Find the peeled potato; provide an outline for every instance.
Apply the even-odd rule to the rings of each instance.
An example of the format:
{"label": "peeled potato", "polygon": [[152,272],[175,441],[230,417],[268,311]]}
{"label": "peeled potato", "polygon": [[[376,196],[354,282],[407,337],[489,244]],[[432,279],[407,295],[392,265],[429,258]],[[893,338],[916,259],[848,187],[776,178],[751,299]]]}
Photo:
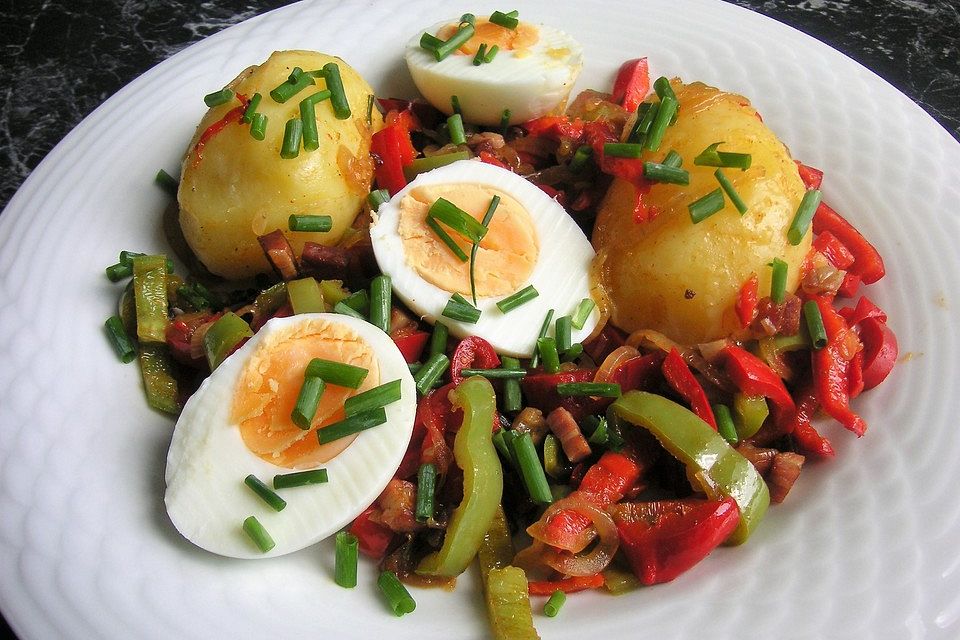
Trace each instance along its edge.
{"label": "peeled potato", "polygon": [[[262,96],[258,110],[268,117],[266,136],[262,142],[251,137],[248,124],[239,122],[238,99],[210,109],[199,124],[183,164],[179,193],[180,223],[185,238],[197,257],[213,273],[231,280],[271,271],[256,237],[282,228],[299,254],[305,241],[336,244],[360,211],[373,179],[373,165],[369,154],[371,134],[382,126],[382,117],[374,108],[370,125],[367,121],[367,103],[374,91],[359,74],[339,58],[308,51],[274,52],[268,60],[243,72],[227,86],[239,96],[250,97],[259,92]],[[272,98],[269,92],[285,81],[296,66],[306,72],[322,69],[327,62],[337,63],[351,110],[350,118],[338,121],[328,100],[317,103],[315,108],[320,147],[312,152],[301,148],[298,157],[284,160],[280,155],[286,121],[300,117],[299,104],[304,97],[326,88],[322,78],[281,105]],[[333,230],[323,233],[287,232],[290,214],[325,214],[333,217]],[[214,135],[210,133],[226,117],[228,123]]]}
{"label": "peeled potato", "polygon": [[[804,193],[804,186],[785,145],[766,127],[746,98],[697,83],[686,85],[673,83],[681,107],[675,124],[668,128],[658,152],[645,152],[643,160],[660,161],[671,148],[679,152],[690,175],[690,185],[655,184],[645,200],[660,212],[652,221],[639,223],[633,220],[634,186],[618,179],[613,182],[600,207],[592,239],[598,254],[595,269],[598,285],[609,301],[612,323],[627,331],[654,329],[683,344],[694,344],[737,335],[742,331],[734,307],[740,288],[753,273],[759,277],[760,296],[770,295],[770,262],[776,257],[788,263],[788,291],[797,289],[799,270],[812,242],[809,231],[798,246],[789,245],[787,231]],[[715,142],[723,142],[719,150],[752,154],[752,164],[748,170],[723,169],[749,208],[742,217],[728,198],[724,209],[696,225],[691,222],[688,205],[719,186],[712,167],[693,166],[693,158]]]}

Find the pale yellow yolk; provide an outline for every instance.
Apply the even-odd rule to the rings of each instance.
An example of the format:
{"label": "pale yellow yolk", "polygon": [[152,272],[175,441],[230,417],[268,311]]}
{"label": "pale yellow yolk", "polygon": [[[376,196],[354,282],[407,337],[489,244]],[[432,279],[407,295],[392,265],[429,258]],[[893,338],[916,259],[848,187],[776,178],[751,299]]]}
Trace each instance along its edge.
{"label": "pale yellow yolk", "polygon": [[[241,374],[231,412],[231,422],[238,424],[244,442],[250,451],[271,463],[290,468],[307,468],[332,459],[350,444],[355,436],[320,445],[315,430],[344,419],[343,405],[346,398],[379,385],[379,366],[373,349],[350,328],[323,320],[312,320],[271,336],[262,342],[250,357]],[[310,430],[302,430],[293,423],[290,417],[303,382],[306,366],[314,357],[366,368],[369,372],[358,390],[327,384]]]}
{"label": "pale yellow yolk", "polygon": [[[492,23],[486,18],[477,18],[475,22],[475,33],[467,42],[458,49],[458,53],[473,56],[482,44],[487,44],[488,49],[495,45],[502,51],[524,50],[536,44],[539,39],[539,29],[533,24],[520,22],[514,30]],[[459,28],[459,24],[451,24],[444,27],[438,32],[437,37],[443,40],[449,39]]]}
{"label": "pale yellow yolk", "polygon": [[[442,197],[456,205],[477,220],[482,220],[494,195],[502,198],[477,251],[474,268],[476,292],[479,297],[504,296],[516,292],[529,278],[537,262],[539,250],[537,235],[532,221],[526,209],[516,200],[500,190],[484,185],[462,183],[457,184],[423,185],[412,190],[401,200],[398,232],[403,243],[406,260],[424,280],[448,292],[470,294],[470,263],[460,261],[449,248],[426,223],[427,214],[432,204]],[[469,240],[454,232],[448,232],[466,254],[470,254],[472,246]]]}

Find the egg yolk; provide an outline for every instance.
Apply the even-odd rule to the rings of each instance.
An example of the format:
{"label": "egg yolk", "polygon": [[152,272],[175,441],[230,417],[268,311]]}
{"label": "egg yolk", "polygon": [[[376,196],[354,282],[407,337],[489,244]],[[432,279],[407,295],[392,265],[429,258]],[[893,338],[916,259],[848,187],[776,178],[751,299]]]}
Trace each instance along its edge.
{"label": "egg yolk", "polygon": [[[356,436],[346,437],[320,446],[315,430],[344,419],[343,402],[351,396],[377,386],[380,378],[378,362],[372,348],[349,327],[324,320],[311,320],[270,336],[262,342],[250,357],[241,373],[231,412],[231,420],[238,425],[244,442],[250,451],[269,462],[286,468],[309,468],[332,459],[347,447]],[[304,372],[309,362],[315,358],[336,361],[367,369],[368,373],[359,389],[355,390],[331,384],[326,385],[310,429],[302,430],[292,422],[291,415],[304,379]]]}
{"label": "egg yolk", "polygon": [[[424,280],[448,292],[470,293],[470,263],[460,261],[451,250],[426,223],[427,214],[432,204],[442,197],[450,201],[477,220],[482,221],[494,194],[501,199],[476,254],[474,269],[476,294],[481,297],[502,296],[516,292],[529,278],[537,262],[539,251],[537,235],[530,215],[518,201],[506,193],[486,185],[461,183],[454,184],[424,185],[413,189],[401,200],[398,231],[403,244],[406,260]],[[473,245],[469,240],[454,232],[448,233],[468,256]]]}
{"label": "egg yolk", "polygon": [[[514,30],[492,23],[486,18],[477,17],[475,21],[475,34],[458,49],[458,53],[471,56],[475,55],[481,44],[487,44],[488,48],[497,45],[501,51],[520,51],[530,48],[539,41],[539,29],[533,24],[520,22]],[[445,26],[437,33],[437,37],[443,40],[449,39],[459,29],[459,24],[451,24]]]}

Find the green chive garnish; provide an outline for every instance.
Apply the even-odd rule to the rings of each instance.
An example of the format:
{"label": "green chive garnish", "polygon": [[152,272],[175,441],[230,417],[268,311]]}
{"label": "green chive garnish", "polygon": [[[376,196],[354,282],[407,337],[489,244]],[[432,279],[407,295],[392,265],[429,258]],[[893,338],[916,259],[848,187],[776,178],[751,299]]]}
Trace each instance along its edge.
{"label": "green chive garnish", "polygon": [[668,95],[676,101],[677,97],[670,84],[669,80],[665,77],[661,75],[654,83],[654,89],[658,97],[662,99]]}
{"label": "green chive garnish", "polygon": [[739,439],[732,416],[731,412],[728,406],[724,404],[717,403],[712,405],[712,407],[717,424],[719,434],[732,445],[736,445]]}
{"label": "green chive garnish", "polygon": [[223,88],[221,90],[207,94],[204,98],[204,103],[209,107],[215,107],[229,102],[234,97],[234,92],[228,88]]}
{"label": "green chive garnish", "polygon": [[505,134],[508,127],[510,123],[511,113],[510,109],[504,109],[501,116],[500,125],[501,133]]}
{"label": "green chive garnish", "polygon": [[132,276],[132,265],[120,263],[112,265],[105,268],[105,274],[111,282],[118,282],[123,279]]}
{"label": "green chive garnish", "polygon": [[255,140],[264,140],[268,121],[268,117],[263,113],[258,112],[253,114],[251,119],[250,134]]}
{"label": "green chive garnish", "polygon": [[559,396],[591,396],[617,398],[621,395],[621,388],[619,384],[615,383],[589,382],[575,382],[571,383],[561,383],[557,385],[556,390]]}
{"label": "green chive garnish", "polygon": [[823,321],[822,315],[816,301],[812,300],[808,300],[803,305],[802,310],[805,321],[812,344],[815,350],[820,350],[827,346],[828,338]]}
{"label": "green chive garnish", "polygon": [[497,302],[496,305],[502,313],[506,313],[534,299],[540,295],[533,285],[528,286]]}
{"label": "green chive garnish", "polygon": [[578,305],[572,315],[572,326],[578,330],[583,329],[584,325],[596,306],[595,302],[590,298],[583,298]]}
{"label": "green chive garnish", "polygon": [[420,521],[425,521],[433,517],[434,509],[434,498],[437,474],[435,465],[426,462],[419,467],[417,477],[417,488],[415,508],[415,518]]}
{"label": "green chive garnish", "polygon": [[385,409],[381,407],[353,415],[340,421],[318,429],[317,433],[320,444],[325,444],[336,440],[377,426],[386,423]]}
{"label": "green chive garnish", "polygon": [[[476,255],[479,248],[479,240],[475,241],[471,250],[470,261],[470,269],[469,274],[472,300],[475,306],[477,303],[476,294],[475,277]],[[500,196],[493,195],[481,223],[482,227],[487,230],[494,214],[501,200]]]}
{"label": "green chive garnish", "polygon": [[448,327],[441,322],[437,321],[434,324],[429,346],[428,358],[437,354],[441,354],[446,352],[449,333]]}
{"label": "green chive garnish", "polygon": [[499,45],[494,45],[488,48],[486,53],[483,57],[483,62],[487,64],[492,62],[496,56],[499,50]]}
{"label": "green chive garnish", "polygon": [[559,369],[559,354],[557,349],[556,340],[552,337],[545,336],[538,339],[537,344],[537,350],[541,359],[543,360],[543,368],[546,373],[556,373]]}
{"label": "green chive garnish", "polygon": [[460,23],[467,23],[475,26],[475,21],[476,19],[474,14],[470,13],[464,13],[460,19]]}
{"label": "green chive garnish", "polygon": [[433,385],[446,371],[450,363],[449,358],[444,354],[436,354],[428,359],[421,368],[414,376],[414,380],[417,390],[420,395],[425,395],[431,389]]}
{"label": "green chive garnish", "polygon": [[424,32],[421,37],[420,42],[420,47],[436,55],[437,50],[444,42],[444,41],[430,33]]}
{"label": "green chive garnish", "polygon": [[275,542],[256,517],[251,515],[243,521],[242,527],[245,532],[262,552],[266,553],[275,547]]}
{"label": "green chive garnish", "polygon": [[[503,383],[503,392],[501,396],[503,410],[507,412],[515,412],[520,410],[522,406],[521,391],[519,380],[507,378]],[[511,370],[522,370],[518,359],[508,356],[501,356],[501,364],[504,369]]]}
{"label": "green chive garnish", "polygon": [[300,118],[302,124],[303,146],[305,150],[317,150],[319,147],[319,137],[314,102],[308,98],[299,102]]}
{"label": "green chive garnish", "polygon": [[580,357],[583,354],[584,350],[582,343],[574,343],[566,350],[561,354],[564,361],[568,362],[573,361]]}
{"label": "green chive garnish", "polygon": [[[269,92],[274,101],[280,103],[284,103],[302,90],[314,84],[314,80],[312,74],[303,72],[296,74],[292,72],[288,79]],[[295,68],[295,71],[300,68]]]}
{"label": "green chive garnish", "polygon": [[682,168],[670,166],[666,164],[647,161],[643,163],[643,169],[644,177],[651,181],[658,182],[682,185],[688,185],[690,179],[689,172]]}
{"label": "green chive garnish", "polygon": [[572,158],[569,165],[571,171],[578,173],[582,171],[593,156],[593,149],[588,145],[582,145],[577,149]]}
{"label": "green chive garnish", "polygon": [[357,537],[347,531],[341,531],[336,534],[335,541],[335,570],[334,580],[336,584],[344,588],[354,588],[357,584],[358,554],[358,547],[359,541]]}
{"label": "green chive garnish", "polygon": [[395,573],[391,571],[382,571],[377,582],[379,588],[387,600],[388,605],[393,613],[398,617],[414,611],[416,607],[416,603],[407,590],[397,577]]}
{"label": "green chive garnish", "polygon": [[282,158],[287,159],[296,158],[299,154],[299,150],[301,143],[303,126],[302,121],[298,118],[292,118],[286,122],[282,145],[280,154]]}
{"label": "green chive garnish", "polygon": [[349,417],[389,405],[401,398],[401,381],[397,379],[383,384],[348,398],[344,403],[345,415]]}
{"label": "green chive garnish", "polygon": [[372,115],[375,104],[375,96],[372,94],[368,94],[366,114],[366,121],[367,125],[372,125]]}
{"label": "green chive garnish", "polygon": [[469,259],[467,255],[451,236],[447,233],[436,219],[428,216],[426,219],[426,224],[440,239],[461,262],[465,262]]}
{"label": "green chive garnish", "polygon": [[124,363],[129,363],[138,355],[131,339],[125,331],[122,320],[119,316],[112,316],[105,321],[105,326],[108,337],[119,359]]}
{"label": "green chive garnish", "polygon": [[297,398],[295,406],[291,414],[292,421],[301,429],[306,430],[310,428],[322,395],[325,388],[325,383],[322,378],[306,375]]}
{"label": "green chive garnish", "polygon": [[657,151],[662,141],[663,135],[677,112],[678,104],[677,99],[666,94],[661,100],[650,128],[645,140],[644,147],[652,151]]}
{"label": "green chive garnish", "polygon": [[370,306],[370,298],[367,290],[361,289],[342,299],[340,302],[351,308],[357,312],[365,315],[369,314]]}
{"label": "green chive garnish", "polygon": [[746,204],[736,191],[732,183],[727,176],[723,173],[721,168],[717,168],[714,175],[723,190],[741,215],[745,214],[748,209]]}
{"label": "green chive garnish", "polygon": [[454,294],[445,306],[441,314],[445,317],[468,324],[475,324],[479,319],[482,312],[459,294]]}
{"label": "green chive garnish", "polygon": [[718,188],[688,205],[691,221],[695,224],[699,223],[724,208],[724,198],[722,188]]}
{"label": "green chive garnish", "polygon": [[459,145],[467,143],[461,114],[455,113],[447,118],[447,128],[451,143]]}
{"label": "green chive garnish", "polygon": [[474,243],[479,243],[487,232],[487,227],[482,224],[451,202],[443,198],[438,198],[429,209],[428,216],[436,219]]}
{"label": "green chive garnish", "polygon": [[301,214],[291,214],[288,219],[288,226],[290,231],[301,232],[327,232],[331,230],[333,225],[333,220],[331,216],[327,215]]}
{"label": "green chive garnish", "polygon": [[351,110],[344,89],[340,73],[339,67],[336,63],[330,62],[324,65],[323,70],[327,88],[331,92],[330,99],[333,110],[336,118],[342,120],[348,119],[351,115]]}
{"label": "green chive garnish", "polygon": [[546,602],[543,609],[544,613],[547,617],[553,617],[557,616],[566,599],[565,593],[562,590],[556,589]]}
{"label": "green chive garnish", "polygon": [[457,95],[451,95],[451,108],[454,113],[462,114],[461,106]]}
{"label": "green chive garnish", "polygon": [[379,189],[370,192],[367,199],[371,209],[374,212],[378,211],[380,205],[390,200],[389,192],[385,189]]}
{"label": "green chive garnish", "polygon": [[358,389],[368,374],[368,369],[340,362],[317,358],[313,358],[307,366],[304,374],[308,377],[317,377],[322,379],[328,384],[332,384],[352,389]]}
{"label": "green chive garnish", "polygon": [[788,240],[790,244],[796,246],[800,243],[809,228],[815,213],[821,201],[821,192],[815,189],[806,191],[790,226],[787,233]]}
{"label": "green chive garnish", "polygon": [[778,258],[774,258],[770,265],[772,269],[771,278],[771,298],[774,303],[779,304],[784,301],[786,292],[786,284],[788,269],[787,263]]}
{"label": "green chive garnish", "polygon": [[555,325],[555,338],[557,351],[561,353],[565,352],[571,347],[572,341],[572,316],[566,315],[557,319]]}
{"label": "green chive garnish", "polygon": [[490,379],[499,379],[503,380],[512,379],[517,380],[526,376],[526,371],[522,369],[494,368],[482,369],[466,368],[461,371],[462,377],[481,376]]}
{"label": "green chive garnish", "polygon": [[717,142],[710,145],[694,159],[694,164],[700,166],[710,166],[726,168],[738,168],[742,170],[747,170],[751,165],[753,157],[749,154],[718,151],[718,147],[724,142]]}
{"label": "green chive garnish", "polygon": [[611,143],[604,143],[603,149],[604,155],[612,157],[633,158],[640,158],[644,147],[640,144],[634,143]]}
{"label": "green chive garnish", "polygon": [[368,319],[363,314],[357,311],[342,301],[340,301],[334,305],[333,310],[336,313],[352,317],[365,321]]}
{"label": "green chive garnish", "polygon": [[254,475],[250,474],[244,479],[244,483],[272,508],[276,511],[282,511],[287,504],[285,500],[278,495]]}
{"label": "green chive garnish", "polygon": [[275,490],[279,490],[309,485],[328,483],[328,473],[326,468],[318,469],[274,475],[273,480],[273,486]]}
{"label": "green chive garnish", "polygon": [[498,11],[494,11],[490,16],[489,21],[490,22],[508,29],[515,29],[520,24],[515,12],[506,13]]}
{"label": "green chive garnish", "polygon": [[251,123],[254,115],[256,113],[262,99],[262,94],[257,91],[251,98],[243,114],[242,119],[243,123]]}
{"label": "green chive garnish", "polygon": [[549,504],[553,501],[553,497],[530,433],[526,432],[518,435],[513,439],[512,448],[517,460],[523,480],[531,499],[535,502],[541,504]]}
{"label": "green chive garnish", "polygon": [[682,166],[683,159],[678,152],[672,149],[666,154],[661,164],[665,165],[665,166],[678,168]]}
{"label": "green chive garnish", "polygon": [[390,333],[392,296],[392,285],[390,276],[383,274],[371,280],[370,291],[370,310],[369,314],[371,323],[387,333]]}
{"label": "green chive garnish", "polygon": [[538,344],[534,351],[531,358],[530,365],[531,368],[535,368],[538,364],[541,358],[539,348],[539,340],[545,337],[549,329],[552,324],[555,311],[554,309],[550,309],[546,315],[537,336]]}
{"label": "green chive garnish", "polygon": [[631,130],[627,138],[627,142],[643,144],[659,109],[659,103],[651,103],[645,102],[638,105],[637,110],[637,117]]}
{"label": "green chive garnish", "polygon": [[447,153],[418,158],[415,159],[409,164],[402,169],[406,180],[411,181],[420,174],[448,164],[462,160],[466,160],[471,158],[471,153],[467,150],[461,150]]}
{"label": "green chive garnish", "polygon": [[474,26],[469,23],[461,23],[456,33],[452,35],[449,39],[436,47],[433,52],[437,61],[441,61],[450,55],[474,36],[475,30]]}
{"label": "green chive garnish", "polygon": [[167,173],[164,169],[160,169],[155,176],[155,183],[165,190],[169,194],[176,197],[179,186],[179,182],[174,177]]}
{"label": "green chive garnish", "polygon": [[487,49],[487,43],[481,43],[473,59],[472,63],[474,66],[478,66],[484,62],[485,56]]}

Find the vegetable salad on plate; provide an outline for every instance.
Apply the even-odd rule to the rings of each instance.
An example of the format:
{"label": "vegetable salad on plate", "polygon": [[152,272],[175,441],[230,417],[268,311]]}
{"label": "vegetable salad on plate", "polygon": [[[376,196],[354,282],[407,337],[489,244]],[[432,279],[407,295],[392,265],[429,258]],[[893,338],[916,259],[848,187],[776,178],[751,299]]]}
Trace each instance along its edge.
{"label": "vegetable salad on plate", "polygon": [[899,355],[895,335],[863,289],[884,276],[884,261],[866,237],[821,198],[822,172],[795,159],[746,98],[702,83],[652,74],[656,61],[638,58],[623,62],[612,85],[571,95],[584,52],[571,35],[499,10],[488,16],[463,15],[412,34],[403,56],[421,98],[383,97],[343,59],[311,51],[279,51],[204,97],[208,110],[186,148],[179,178],[160,171],[156,181],[177,197],[165,224],[175,257],[123,251],[106,276],[125,287],[106,331],[122,362],[138,361],[148,404],[177,417],[167,457],[165,503],[171,522],[193,544],[219,555],[251,559],[287,554],[335,535],[335,583],[355,588],[359,555],[377,565],[384,605],[398,616],[415,611],[416,587],[451,587],[472,564],[479,564],[492,633],[499,638],[536,638],[535,617],[558,615],[567,594],[590,589],[620,593],[680,578],[719,546],[743,544],[762,523],[769,505],[785,500],[806,463],[835,456],[829,437],[846,436],[823,417],[862,437],[868,428],[850,401],[885,380]]}

